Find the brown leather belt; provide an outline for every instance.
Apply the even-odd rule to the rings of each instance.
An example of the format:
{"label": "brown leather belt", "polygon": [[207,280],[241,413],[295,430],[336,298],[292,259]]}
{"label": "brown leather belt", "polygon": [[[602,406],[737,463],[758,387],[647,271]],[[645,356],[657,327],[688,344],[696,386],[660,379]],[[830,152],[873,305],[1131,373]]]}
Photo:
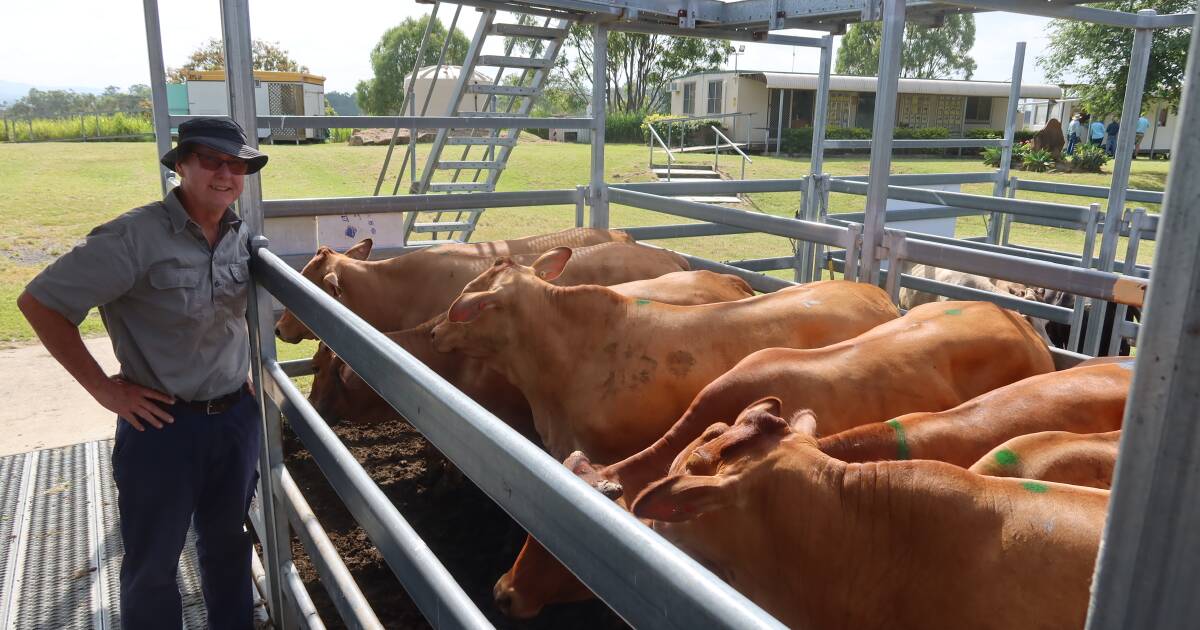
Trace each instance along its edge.
{"label": "brown leather belt", "polygon": [[209,415],[215,415],[223,413],[232,408],[241,398],[244,393],[248,392],[248,386],[244,384],[239,389],[229,394],[208,400],[187,401],[177,400],[175,404]]}

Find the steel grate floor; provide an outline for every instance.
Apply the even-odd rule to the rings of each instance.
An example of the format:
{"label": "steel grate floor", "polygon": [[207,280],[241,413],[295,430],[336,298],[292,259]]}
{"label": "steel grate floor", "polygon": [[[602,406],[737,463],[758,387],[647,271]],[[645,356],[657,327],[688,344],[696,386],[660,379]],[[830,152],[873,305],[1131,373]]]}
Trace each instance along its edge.
{"label": "steel grate floor", "polygon": [[[119,573],[123,550],[120,534],[115,484],[111,472],[111,439],[9,456],[0,458],[0,628],[73,630],[77,629],[120,630]],[[205,629],[207,617],[200,586],[194,532],[189,532],[185,549],[179,565],[178,584],[183,603],[183,628]]]}

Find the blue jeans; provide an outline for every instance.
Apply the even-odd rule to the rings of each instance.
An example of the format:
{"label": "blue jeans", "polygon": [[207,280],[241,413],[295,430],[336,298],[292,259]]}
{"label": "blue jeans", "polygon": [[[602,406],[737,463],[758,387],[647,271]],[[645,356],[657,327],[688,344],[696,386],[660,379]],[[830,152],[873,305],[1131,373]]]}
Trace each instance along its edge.
{"label": "blue jeans", "polygon": [[253,602],[251,580],[251,538],[243,526],[256,484],[261,425],[256,401],[244,389],[239,400],[226,412],[210,416],[178,404],[166,407],[175,423],[139,432],[119,418],[112,459],[125,553],[120,575],[122,627],[131,630],[146,628],[179,628],[182,624],[181,598],[176,585],[177,566],[190,523],[195,527],[202,586],[210,628],[253,629]]}
{"label": "blue jeans", "polygon": [[1079,140],[1078,134],[1071,133],[1073,134],[1069,134],[1067,140],[1066,154],[1069,155],[1073,154],[1075,147]]}

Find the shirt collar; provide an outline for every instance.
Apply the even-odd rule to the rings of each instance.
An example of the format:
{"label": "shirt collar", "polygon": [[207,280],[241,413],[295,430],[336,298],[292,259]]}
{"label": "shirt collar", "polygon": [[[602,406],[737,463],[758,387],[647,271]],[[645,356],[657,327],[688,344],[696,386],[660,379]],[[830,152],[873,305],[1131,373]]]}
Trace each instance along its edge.
{"label": "shirt collar", "polygon": [[[178,233],[184,230],[189,223],[198,226],[190,217],[177,196],[178,186],[170,190],[164,199],[164,203],[174,233]],[[230,208],[225,209],[221,222],[223,226],[227,226],[235,230],[239,230],[243,220]]]}

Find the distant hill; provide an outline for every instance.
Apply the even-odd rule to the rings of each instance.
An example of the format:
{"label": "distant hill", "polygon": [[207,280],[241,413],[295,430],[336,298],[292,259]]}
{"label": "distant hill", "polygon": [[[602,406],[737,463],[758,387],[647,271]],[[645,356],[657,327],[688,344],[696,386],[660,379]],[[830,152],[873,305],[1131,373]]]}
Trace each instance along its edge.
{"label": "distant hill", "polygon": [[357,104],[354,95],[346,92],[327,92],[325,96],[329,103],[338,114],[342,116],[357,116],[362,114]]}

